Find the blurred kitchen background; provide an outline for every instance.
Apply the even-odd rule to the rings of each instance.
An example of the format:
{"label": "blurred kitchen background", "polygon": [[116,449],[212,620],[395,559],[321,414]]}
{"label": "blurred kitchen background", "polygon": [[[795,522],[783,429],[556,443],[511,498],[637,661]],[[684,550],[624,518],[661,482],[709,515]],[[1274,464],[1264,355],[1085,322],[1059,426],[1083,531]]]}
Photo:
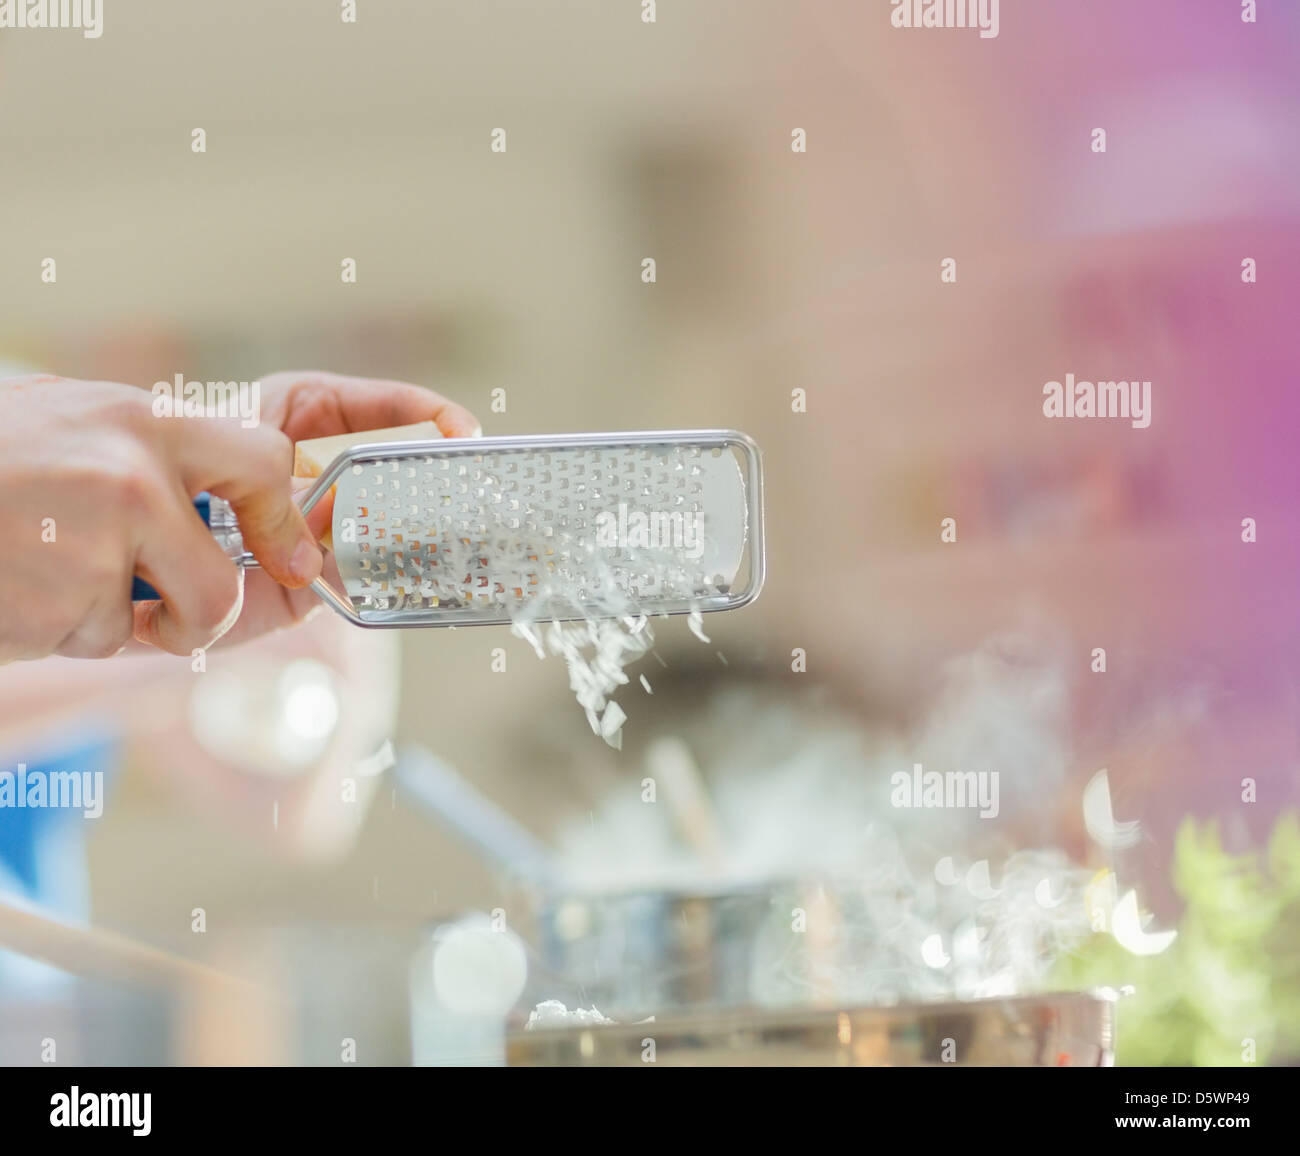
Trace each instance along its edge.
{"label": "blurred kitchen background", "polygon": [[[361,1064],[419,1060],[435,925],[479,912],[520,932],[530,972],[471,945],[468,972],[496,975],[516,1020],[543,998],[604,1010],[636,953],[616,950],[594,974],[583,904],[548,913],[519,876],[429,811],[399,772],[459,776],[548,851],[576,890],[710,887],[833,874],[876,885],[894,857],[916,861],[890,879],[893,906],[849,919],[829,987],[752,987],[750,1000],[875,1002],[1133,985],[1119,1001],[1119,1061],[1226,1064],[1300,1059],[1299,704],[1300,467],[1297,456],[1300,8],[1262,2],[1257,26],[1212,0],[1002,2],[1000,35],[891,29],[887,0],[661,0],[649,25],[638,0],[360,0],[354,25],[333,0],[110,1],[101,40],[66,32],[0,32],[0,363],[115,381],[239,380],[299,367],[420,381],[474,409],[488,434],[712,427],[743,428],[765,451],[769,579],[756,605],[705,620],[708,644],[669,621],[619,697],[629,716],[621,753],[592,736],[561,666],[498,628],[384,634],[356,631],[329,615],[195,672],[181,659],[0,669],[0,753],[6,766],[69,750],[115,774],[103,818],[50,834],[42,871],[11,868],[10,892],[160,949],[280,983],[300,1010],[273,1031],[259,1012],[231,1018],[92,979],[64,980],[6,957],[0,1060],[38,1063],[43,1038],[67,1041],[59,1060],[115,1063],[273,1058],[335,1064],[348,1037]],[[919,762],[928,769],[1000,771],[1002,814],[958,824],[890,807],[888,777]],[[935,922],[942,949],[881,962],[870,928],[923,919],[944,887],[942,857],[958,876],[989,863],[1002,906]],[[1045,421],[1041,387],[1065,376],[1152,380],[1152,423]],[[961,928],[1017,925],[1046,877],[1085,921],[957,977]],[[647,768],[686,748],[685,773],[710,796],[690,815],[640,801]],[[661,985],[625,998],[629,1016],[697,998]],[[1121,937],[1109,917],[1131,890],[1139,913]],[[550,917],[571,951],[548,951],[538,929]],[[1087,786],[1112,826],[1085,821]]]}

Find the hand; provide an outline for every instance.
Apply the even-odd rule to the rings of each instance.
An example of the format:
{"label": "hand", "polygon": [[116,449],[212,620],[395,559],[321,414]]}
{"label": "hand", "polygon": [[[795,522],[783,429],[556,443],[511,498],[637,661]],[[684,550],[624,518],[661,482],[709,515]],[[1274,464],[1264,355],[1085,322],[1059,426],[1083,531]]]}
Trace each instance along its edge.
{"label": "hand", "polygon": [[[481,435],[479,423],[470,411],[432,391],[411,383],[351,377],[312,371],[277,373],[261,379],[261,425],[274,427],[296,441],[434,420],[444,437],[465,437]],[[247,575],[242,615],[223,641],[232,645],[302,620],[308,614],[325,606],[311,590],[289,588],[273,579],[273,575],[251,571]],[[318,538],[332,521],[332,499],[328,496],[315,505],[306,520]],[[331,557],[325,560],[325,578],[338,588],[342,585]],[[311,487],[315,482],[294,480],[296,493]]]}
{"label": "hand", "polygon": [[[151,393],[127,385],[39,376],[0,381],[0,537],[6,552],[0,572],[0,662],[57,655],[100,658],[118,652],[132,637],[179,655],[209,646],[239,615],[241,579],[192,508],[192,496],[206,489],[228,500],[236,511],[246,544],[267,572],[263,577],[294,588],[308,585],[321,572],[322,554],[291,497],[292,443],[273,421],[248,430],[235,418],[154,416]],[[135,574],[152,583],[163,601],[132,606],[129,592]]]}

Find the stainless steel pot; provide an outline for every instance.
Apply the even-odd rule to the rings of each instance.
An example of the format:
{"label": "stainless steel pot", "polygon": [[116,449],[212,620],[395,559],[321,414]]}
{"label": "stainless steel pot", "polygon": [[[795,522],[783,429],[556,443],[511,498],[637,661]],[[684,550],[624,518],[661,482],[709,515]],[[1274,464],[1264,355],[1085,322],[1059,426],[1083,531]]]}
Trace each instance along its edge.
{"label": "stainless steel pot", "polygon": [[617,1020],[633,1020],[673,1010],[734,1007],[857,1006],[952,998],[952,978],[925,965],[920,948],[925,936],[940,929],[950,932],[964,914],[933,907],[924,918],[907,897],[890,892],[880,882],[784,879],[718,890],[654,890],[602,893],[544,892],[534,903],[527,938],[536,945],[536,996],[596,1008]]}
{"label": "stainless steel pot", "polygon": [[737,1009],[725,1012],[675,1015],[644,1023],[520,1030],[507,1039],[507,1063],[513,1066],[949,1066],[1111,1066],[1114,1058],[1114,1001],[1090,994],[1065,993],[1030,997],[879,1007],[778,1010]]}

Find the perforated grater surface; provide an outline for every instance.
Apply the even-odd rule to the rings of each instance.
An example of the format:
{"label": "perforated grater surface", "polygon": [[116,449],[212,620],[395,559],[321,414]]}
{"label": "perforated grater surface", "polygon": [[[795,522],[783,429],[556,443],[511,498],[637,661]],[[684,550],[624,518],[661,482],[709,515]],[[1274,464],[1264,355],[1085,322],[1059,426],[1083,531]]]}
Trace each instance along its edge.
{"label": "perforated grater surface", "polygon": [[[349,621],[368,627],[439,626],[510,623],[522,615],[547,620],[724,610],[742,606],[756,597],[763,580],[761,465],[757,445],[736,431],[682,431],[440,440],[355,446],[335,459],[303,499],[304,513],[334,490],[332,535],[342,591],[320,579],[312,588]],[[213,497],[210,525],[240,564],[256,565],[231,533],[230,509]]]}

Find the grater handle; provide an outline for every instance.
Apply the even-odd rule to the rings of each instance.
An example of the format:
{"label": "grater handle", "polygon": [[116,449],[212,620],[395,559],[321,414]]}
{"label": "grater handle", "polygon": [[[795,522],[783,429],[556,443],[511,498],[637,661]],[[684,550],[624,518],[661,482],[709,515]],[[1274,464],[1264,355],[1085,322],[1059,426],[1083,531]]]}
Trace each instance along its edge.
{"label": "grater handle", "polygon": [[[245,567],[255,564],[245,550],[242,537],[233,511],[227,501],[203,491],[195,498],[193,504],[197,514],[209,528],[214,538],[225,553],[238,565]],[[134,577],[131,592],[131,602],[160,600],[161,596],[149,583],[138,577]]]}

